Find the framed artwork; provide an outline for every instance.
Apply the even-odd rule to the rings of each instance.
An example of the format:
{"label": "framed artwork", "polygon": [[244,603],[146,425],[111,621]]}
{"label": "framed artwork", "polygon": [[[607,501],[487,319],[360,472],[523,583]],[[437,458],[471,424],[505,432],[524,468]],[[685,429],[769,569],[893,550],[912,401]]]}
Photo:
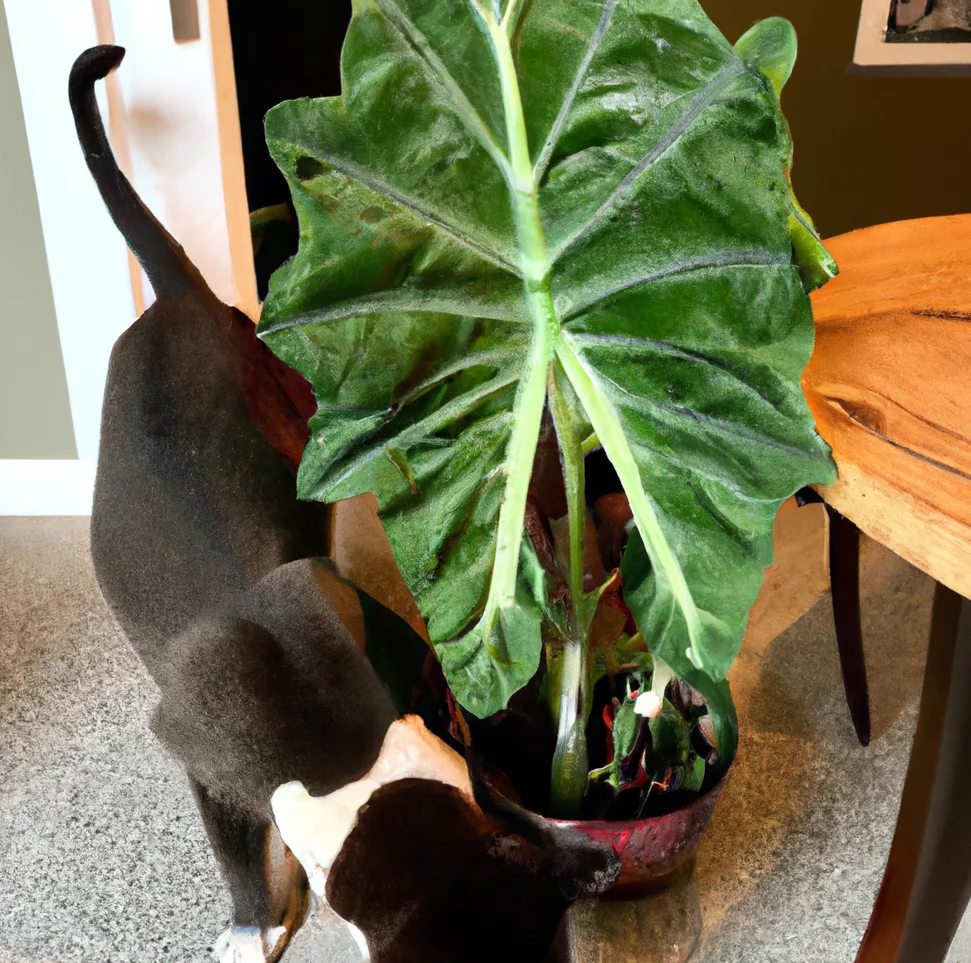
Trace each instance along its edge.
{"label": "framed artwork", "polygon": [[971,74],[971,0],[864,0],[852,68],[859,72],[891,74]]}

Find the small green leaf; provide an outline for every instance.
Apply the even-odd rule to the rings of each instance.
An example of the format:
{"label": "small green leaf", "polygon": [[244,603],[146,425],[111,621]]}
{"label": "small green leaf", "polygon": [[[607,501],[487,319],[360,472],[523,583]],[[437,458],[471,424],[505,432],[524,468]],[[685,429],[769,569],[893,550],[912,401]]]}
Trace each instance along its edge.
{"label": "small green leaf", "polygon": [[687,722],[678,710],[665,698],[660,714],[650,720],[649,725],[652,737],[653,757],[671,765],[684,764],[690,750],[690,734]]}
{"label": "small green leaf", "polygon": [[614,751],[613,761],[609,765],[609,781],[614,788],[620,788],[621,782],[620,770],[622,762],[631,754],[635,744],[639,725],[643,722],[643,718],[635,713],[634,709],[635,701],[626,697],[617,708],[614,714],[612,729],[612,736]]}
{"label": "small green leaf", "polygon": [[706,770],[706,764],[704,759],[696,755],[690,765],[686,767],[684,781],[681,788],[688,791],[696,792],[700,790],[703,784]]}
{"label": "small green leaf", "polygon": [[781,94],[782,89],[791,75],[797,55],[797,37],[792,24],[786,19],[779,17],[772,17],[758,22],[737,41],[735,48],[739,55],[751,66],[761,71],[771,82],[777,94]]}
{"label": "small green leaf", "polygon": [[[649,652],[639,648],[631,648],[631,638],[623,636],[614,643],[607,646],[614,670],[619,672],[636,671],[643,677],[649,676],[653,670],[653,657]],[[608,675],[608,653],[602,646],[595,649],[593,663],[592,684],[594,685]]]}
{"label": "small green leaf", "polygon": [[713,722],[717,741],[718,760],[717,764],[719,771],[726,772],[734,760],[736,754],[738,741],[738,720],[728,680],[714,681],[703,671],[687,671],[683,677],[689,684],[704,696]]}

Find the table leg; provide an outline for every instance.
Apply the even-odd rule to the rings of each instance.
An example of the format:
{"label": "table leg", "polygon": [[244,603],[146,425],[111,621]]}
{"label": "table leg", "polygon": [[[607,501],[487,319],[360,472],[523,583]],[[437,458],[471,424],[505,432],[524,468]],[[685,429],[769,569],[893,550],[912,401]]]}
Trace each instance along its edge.
{"label": "table leg", "polygon": [[971,897],[971,776],[967,748],[971,733],[971,603],[938,584],[934,605],[930,642],[917,727],[894,837],[883,880],[856,963],[942,963]]}
{"label": "table leg", "polygon": [[827,504],[826,509],[829,520],[829,547],[831,591],[837,640],[845,693],[855,730],[862,745],[870,745],[871,724],[868,686],[861,625],[859,573],[860,532],[854,523]]}

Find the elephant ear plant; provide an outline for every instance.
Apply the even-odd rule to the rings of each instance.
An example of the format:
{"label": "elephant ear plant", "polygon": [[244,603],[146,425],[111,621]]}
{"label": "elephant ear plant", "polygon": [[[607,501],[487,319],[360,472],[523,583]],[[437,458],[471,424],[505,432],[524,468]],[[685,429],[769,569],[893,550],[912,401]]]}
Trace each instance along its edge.
{"label": "elephant ear plant", "polygon": [[[801,394],[800,377],[814,341],[808,292],[836,271],[790,187],[791,140],[778,100],[795,58],[795,34],[784,19],[758,23],[733,48],[693,0],[357,0],[342,56],[343,96],[283,103],[266,117],[269,148],[289,181],[300,224],[300,252],[274,276],[260,325],[261,337],[312,384],[319,406],[298,476],[301,497],[330,502],[374,491],[395,558],[422,613],[455,701],[480,719],[502,711],[516,692],[540,676],[557,731],[551,804],[556,814],[575,814],[588,781],[587,725],[597,667],[627,667],[626,689],[605,707],[614,743],[595,777],[621,787],[642,783],[646,718],[655,752],[667,744],[687,786],[698,789],[705,767],[685,741],[692,714],[678,713],[663,695],[675,675],[705,698],[722,770],[734,756],[738,728],[726,680],[772,551],[772,524],[780,503],[803,485],[833,481],[834,468]],[[584,463],[600,448],[616,472],[633,519],[620,570],[591,577]],[[564,519],[530,518],[530,485],[539,439],[547,424],[554,427],[567,505]],[[610,639],[592,628],[605,602],[632,616]]]}

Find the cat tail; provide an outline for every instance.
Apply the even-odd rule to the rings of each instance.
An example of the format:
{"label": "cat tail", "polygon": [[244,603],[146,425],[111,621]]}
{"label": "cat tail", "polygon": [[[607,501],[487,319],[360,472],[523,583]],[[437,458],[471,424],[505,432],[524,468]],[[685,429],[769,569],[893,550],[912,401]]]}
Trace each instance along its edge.
{"label": "cat tail", "polygon": [[87,164],[113,221],[144,270],[158,299],[163,299],[207,286],[181,246],[156,219],[143,203],[118,166],[105,132],[95,94],[95,84],[121,63],[126,51],[120,46],[102,45],[87,49],[77,58],[70,72],[69,97],[78,136]]}

